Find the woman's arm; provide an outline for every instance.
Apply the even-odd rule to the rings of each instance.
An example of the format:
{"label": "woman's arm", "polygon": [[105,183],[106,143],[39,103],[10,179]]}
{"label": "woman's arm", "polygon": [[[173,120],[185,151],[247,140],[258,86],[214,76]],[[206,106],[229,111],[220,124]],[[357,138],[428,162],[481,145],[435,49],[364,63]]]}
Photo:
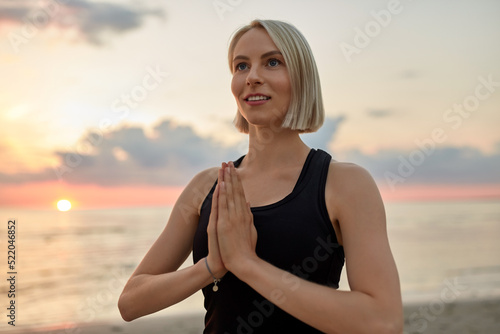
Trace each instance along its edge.
{"label": "woman's arm", "polygon": [[[191,181],[181,194],[173,208],[166,226],[162,233],[145,256],[127,283],[119,299],[118,306],[124,320],[130,321],[145,315],[150,314],[180,302],[213,281],[203,261],[181,270],[176,271],[191,253],[193,239],[198,225],[199,215],[199,209],[204,199],[203,195],[211,188],[217,175],[217,167],[200,173]],[[208,260],[216,268],[213,257]]]}
{"label": "woman's arm", "polygon": [[[224,175],[225,187],[221,189],[220,200],[226,197],[227,209],[219,206],[219,217],[227,217],[219,220],[219,242],[224,265],[239,278],[276,305],[297,318],[326,333],[401,333],[403,329],[403,321],[401,299],[398,275],[390,249],[386,233],[384,208],[377,188],[371,176],[364,170],[356,165],[332,163],[327,184],[328,189],[327,204],[329,210],[339,220],[346,257],[347,271],[351,291],[340,291],[301,279],[258,258],[253,247],[254,236],[247,216],[240,221],[232,221],[231,214],[235,207],[244,212],[241,186],[234,168]],[[246,239],[238,242],[239,251],[231,240],[235,236],[243,238],[244,234]],[[223,214],[222,210],[227,210],[228,214]]]}

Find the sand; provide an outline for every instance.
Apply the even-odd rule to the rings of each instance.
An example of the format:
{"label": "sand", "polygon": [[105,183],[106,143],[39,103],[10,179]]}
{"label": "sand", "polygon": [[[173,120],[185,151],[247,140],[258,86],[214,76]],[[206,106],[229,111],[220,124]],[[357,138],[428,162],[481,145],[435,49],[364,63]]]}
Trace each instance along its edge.
{"label": "sand", "polygon": [[[405,305],[405,334],[425,333],[430,334],[439,333],[468,334],[493,334],[500,333],[500,299],[484,299],[482,300],[458,301],[450,303],[444,303],[437,301],[411,305]],[[190,334],[201,333],[203,328],[203,313],[178,316],[153,316],[141,318],[129,323],[121,321],[88,324],[72,327],[59,326],[60,329],[50,328],[31,330],[14,330],[8,332],[19,334],[29,333],[48,334],[65,334],[69,333],[88,334],[130,334],[154,334],[158,333],[175,334]]]}
{"label": "sand", "polygon": [[405,305],[405,334],[427,333],[431,334],[438,333],[469,334],[500,334],[500,299],[482,300],[462,301],[453,303],[445,304],[441,302],[433,302],[417,305]]}

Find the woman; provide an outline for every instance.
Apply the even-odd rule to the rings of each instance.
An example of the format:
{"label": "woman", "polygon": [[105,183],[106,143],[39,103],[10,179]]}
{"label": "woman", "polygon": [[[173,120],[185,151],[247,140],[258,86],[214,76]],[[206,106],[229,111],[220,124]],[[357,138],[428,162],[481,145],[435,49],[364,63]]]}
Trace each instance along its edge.
{"label": "woman", "polygon": [[[206,312],[204,333],[401,333],[403,321],[399,279],[387,238],[384,208],[377,188],[372,178],[364,169],[352,164],[336,162],[325,152],[307,147],[300,139],[299,133],[315,131],[323,124],[324,115],[319,80],[313,56],[305,39],[295,27],[279,21],[257,20],[235,32],[229,48],[229,64],[233,75],[231,88],[238,107],[235,123],[239,130],[249,135],[249,153],[235,161],[199,173],[184,190],[174,207],[166,227],[131,277],[120,298],[119,307],[123,318],[128,321],[168,307],[203,289]],[[336,290],[345,258],[351,291]],[[178,270],[192,250],[194,262],[192,266]]]}

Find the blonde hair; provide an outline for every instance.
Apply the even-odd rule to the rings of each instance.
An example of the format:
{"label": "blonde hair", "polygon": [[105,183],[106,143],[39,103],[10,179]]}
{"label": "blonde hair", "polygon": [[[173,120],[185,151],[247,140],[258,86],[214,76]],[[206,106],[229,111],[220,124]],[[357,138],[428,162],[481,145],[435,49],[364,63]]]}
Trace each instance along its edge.
{"label": "blonde hair", "polygon": [[[320,128],[324,121],[324,112],[319,75],[313,55],[309,45],[305,38],[296,27],[290,24],[281,21],[271,20],[253,20],[250,24],[241,28],[234,33],[228,49],[228,62],[232,74],[233,70],[232,62],[236,45],[242,36],[251,29],[258,28],[265,29],[268,34],[283,55],[288,71],[290,78],[292,95],[289,108],[281,126],[302,132],[314,132]],[[238,111],[234,120],[234,124],[239,131],[245,133],[249,133],[249,124],[239,111]]]}

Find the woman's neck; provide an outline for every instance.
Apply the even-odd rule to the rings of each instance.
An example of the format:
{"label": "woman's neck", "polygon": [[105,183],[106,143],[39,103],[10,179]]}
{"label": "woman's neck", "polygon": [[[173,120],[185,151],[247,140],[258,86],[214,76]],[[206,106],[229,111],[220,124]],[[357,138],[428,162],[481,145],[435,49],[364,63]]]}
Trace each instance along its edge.
{"label": "woman's neck", "polygon": [[250,125],[249,138],[249,150],[247,155],[242,163],[242,167],[257,170],[264,170],[297,163],[302,164],[310,149],[300,138],[298,131],[280,128],[258,128]]}

